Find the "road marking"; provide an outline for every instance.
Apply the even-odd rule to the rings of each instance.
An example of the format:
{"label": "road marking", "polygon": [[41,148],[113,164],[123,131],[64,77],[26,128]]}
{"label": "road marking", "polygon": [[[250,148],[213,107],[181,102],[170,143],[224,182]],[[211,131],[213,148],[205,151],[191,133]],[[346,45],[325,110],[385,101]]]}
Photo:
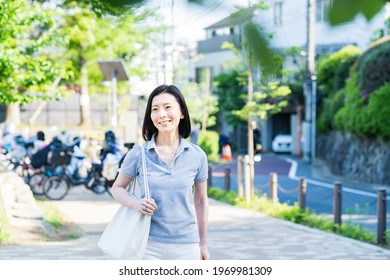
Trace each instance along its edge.
{"label": "road marking", "polygon": [[[302,177],[297,177],[296,174],[298,166],[298,162],[294,160],[286,157],[283,157],[283,159],[291,164],[291,167],[288,176],[290,178],[297,181]],[[370,197],[377,198],[377,194],[369,193],[371,192],[362,191],[346,187],[343,187],[342,190],[350,193],[362,195]],[[307,183],[313,184],[319,186],[332,189],[334,188],[334,185],[306,178]],[[390,196],[386,196],[386,200],[390,200]]]}

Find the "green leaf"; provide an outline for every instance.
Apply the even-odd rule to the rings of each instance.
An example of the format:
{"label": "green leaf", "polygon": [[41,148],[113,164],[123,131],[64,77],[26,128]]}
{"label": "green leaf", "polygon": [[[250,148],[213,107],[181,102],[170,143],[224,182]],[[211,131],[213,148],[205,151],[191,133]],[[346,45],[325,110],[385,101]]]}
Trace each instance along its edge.
{"label": "green leaf", "polygon": [[274,56],[266,38],[266,36],[258,26],[252,22],[248,22],[244,27],[244,35],[247,40],[249,49],[256,62],[260,63],[259,64],[266,73],[272,73],[274,70],[274,59],[273,61]]}
{"label": "green leaf", "polygon": [[382,8],[384,5],[384,1],[382,0],[362,0],[360,6],[361,12],[363,13],[367,20],[369,20],[375,16]]}
{"label": "green leaf", "polygon": [[355,2],[357,1],[355,0],[334,0],[330,8],[328,16],[328,19],[331,25],[336,25],[341,24],[347,22],[351,20],[359,13],[360,9],[359,4]]}

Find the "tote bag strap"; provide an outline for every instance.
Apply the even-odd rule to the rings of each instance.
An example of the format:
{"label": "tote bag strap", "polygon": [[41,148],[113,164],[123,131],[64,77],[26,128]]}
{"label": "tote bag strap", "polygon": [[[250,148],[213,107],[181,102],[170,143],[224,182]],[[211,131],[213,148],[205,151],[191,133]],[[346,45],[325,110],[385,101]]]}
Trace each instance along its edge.
{"label": "tote bag strap", "polygon": [[142,161],[143,169],[144,182],[145,196],[148,200],[150,198],[149,187],[147,175],[146,159],[145,150],[145,145],[142,145],[141,148]]}

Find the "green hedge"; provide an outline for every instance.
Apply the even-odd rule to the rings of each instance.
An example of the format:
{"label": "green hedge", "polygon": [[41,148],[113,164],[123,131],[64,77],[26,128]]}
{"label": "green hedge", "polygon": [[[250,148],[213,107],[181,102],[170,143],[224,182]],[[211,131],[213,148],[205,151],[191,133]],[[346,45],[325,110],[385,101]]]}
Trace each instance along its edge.
{"label": "green hedge", "polygon": [[219,149],[219,136],[217,132],[213,131],[206,131],[200,133],[198,143],[199,145],[204,151],[207,155],[209,161],[212,162],[217,162],[219,161],[219,157],[218,153]]}
{"label": "green hedge", "polygon": [[384,41],[378,44],[377,44],[366,51],[359,60],[358,65],[358,71],[359,85],[361,90],[363,94],[367,96],[371,93],[383,86],[386,83],[390,83],[390,41]]}
{"label": "green hedge", "polygon": [[316,125],[319,132],[321,133],[325,133],[333,130],[337,128],[334,122],[334,117],[338,111],[342,108],[344,104],[345,94],[345,89],[341,89],[332,96],[324,100],[322,106],[321,113],[317,119]]}
{"label": "green hedge", "polygon": [[374,43],[368,50],[363,53],[352,68],[351,63],[356,60],[359,53],[358,49],[354,47],[347,47],[331,55],[320,62],[318,69],[318,87],[320,91],[329,91],[320,103],[318,109],[317,128],[320,133],[325,133],[336,129],[347,132],[351,132],[358,136],[366,138],[380,138],[386,141],[390,139],[390,93],[390,37]]}
{"label": "green hedge", "polygon": [[355,63],[362,53],[360,49],[353,45],[349,45],[323,59],[319,62],[317,74],[318,78],[318,82],[320,90],[324,91],[325,95],[329,95],[339,90],[345,86],[345,81],[349,76],[349,70],[351,66]]}
{"label": "green hedge", "polygon": [[318,66],[318,108],[317,128],[320,133],[325,133],[335,128],[334,119],[335,114],[341,109],[344,103],[345,91],[345,86],[353,66],[361,55],[362,51],[355,46],[349,45],[327,57],[321,59]]}
{"label": "green hedge", "polygon": [[390,88],[390,84],[386,84],[370,94],[369,96],[362,95],[357,84],[357,73],[347,84],[344,105],[336,114],[334,120],[336,128],[345,131],[349,131],[359,136],[364,137],[380,138],[386,141],[390,139]]}
{"label": "green hedge", "polygon": [[370,136],[379,136],[385,140],[390,140],[390,84],[386,84],[377,90],[370,94],[368,104],[364,109],[364,113],[363,115],[364,119],[365,133]]}
{"label": "green hedge", "polygon": [[360,94],[360,90],[357,84],[357,74],[355,73],[353,77],[348,81],[345,90],[345,98],[343,106],[336,114],[334,120],[336,128],[337,128],[343,131],[349,131],[354,133],[360,136],[365,136],[361,133],[363,129],[361,126],[364,125],[362,115],[362,109],[365,105],[365,101]]}

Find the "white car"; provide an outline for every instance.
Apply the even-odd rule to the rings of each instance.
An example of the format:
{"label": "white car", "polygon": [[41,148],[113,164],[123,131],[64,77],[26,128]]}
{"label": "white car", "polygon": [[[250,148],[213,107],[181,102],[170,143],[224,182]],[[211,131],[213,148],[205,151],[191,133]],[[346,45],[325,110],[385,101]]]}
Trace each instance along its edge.
{"label": "white car", "polygon": [[291,153],[292,151],[292,136],[288,134],[278,134],[274,139],[272,142],[272,151],[276,153]]}

